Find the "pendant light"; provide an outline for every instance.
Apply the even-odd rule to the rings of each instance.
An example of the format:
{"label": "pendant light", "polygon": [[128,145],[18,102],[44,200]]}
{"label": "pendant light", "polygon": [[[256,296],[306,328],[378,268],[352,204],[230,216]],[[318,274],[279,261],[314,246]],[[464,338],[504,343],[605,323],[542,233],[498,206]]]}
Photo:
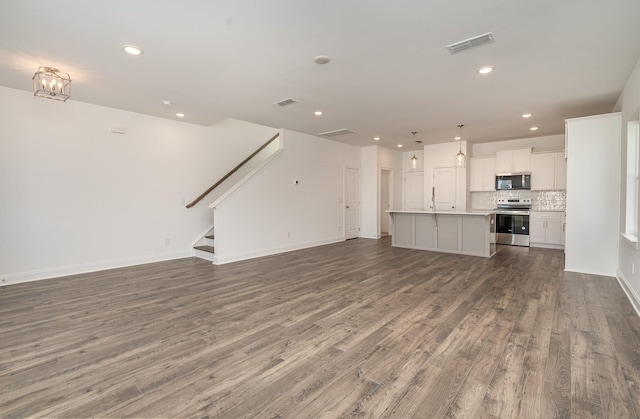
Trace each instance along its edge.
{"label": "pendant light", "polygon": [[462,152],[461,148],[462,134],[461,136],[462,127],[465,125],[462,124],[458,125],[459,131],[459,135],[458,140],[460,141],[459,146],[459,152],[456,154],[455,159],[455,163],[456,167],[458,167],[462,168],[466,167],[466,155]]}
{"label": "pendant light", "polygon": [[417,163],[418,159],[415,154],[415,145],[416,141],[415,140],[415,136],[417,133],[417,131],[414,131],[410,133],[412,133],[414,138],[413,156],[410,160],[411,164],[411,168],[415,170],[417,167]]}

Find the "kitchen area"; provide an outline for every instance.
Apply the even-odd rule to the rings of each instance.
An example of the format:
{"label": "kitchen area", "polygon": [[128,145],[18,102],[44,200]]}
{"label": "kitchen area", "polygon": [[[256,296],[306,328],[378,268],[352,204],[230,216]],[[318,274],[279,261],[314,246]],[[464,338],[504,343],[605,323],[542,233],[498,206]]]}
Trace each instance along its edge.
{"label": "kitchen area", "polygon": [[496,221],[497,243],[502,244],[563,249],[565,241],[566,217],[566,162],[564,151],[544,152],[533,152],[532,148],[497,151],[495,157],[471,158],[469,168],[471,205],[472,209],[487,209],[491,208],[496,210]]}
{"label": "kitchen area", "polygon": [[[448,189],[452,183],[458,190],[444,189],[433,174],[438,172],[441,162],[426,163],[421,174],[425,179],[424,185],[423,208],[416,207],[388,212],[393,219],[392,246],[489,257],[496,253],[497,245],[504,245],[563,249],[565,242],[566,220],[566,198],[567,170],[563,135],[554,138],[542,138],[527,145],[506,149],[491,149],[491,145],[481,144],[474,151],[474,157],[468,158],[465,167],[455,169],[455,181],[444,183]],[[456,200],[449,197],[452,205],[439,205],[438,195],[457,196]],[[449,239],[441,238],[443,224],[457,226],[452,234],[450,227],[446,235]],[[464,144],[470,148],[477,145]],[[425,156],[430,151],[425,147]],[[498,147],[505,147],[502,142]]]}

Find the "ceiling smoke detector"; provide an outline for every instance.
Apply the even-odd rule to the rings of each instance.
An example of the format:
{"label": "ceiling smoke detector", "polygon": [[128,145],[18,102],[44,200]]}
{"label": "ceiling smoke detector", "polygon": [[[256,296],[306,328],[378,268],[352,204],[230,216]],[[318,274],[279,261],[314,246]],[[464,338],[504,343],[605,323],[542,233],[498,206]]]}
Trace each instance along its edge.
{"label": "ceiling smoke detector", "polygon": [[314,57],[314,62],[318,64],[326,64],[330,62],[330,57],[324,55],[321,55]]}
{"label": "ceiling smoke detector", "polygon": [[284,107],[285,106],[296,103],[298,102],[294,99],[292,98],[288,98],[274,103],[276,105]]}
{"label": "ceiling smoke detector", "polygon": [[448,45],[447,48],[451,54],[454,54],[489,43],[495,42],[495,41],[492,32],[481,35]]}

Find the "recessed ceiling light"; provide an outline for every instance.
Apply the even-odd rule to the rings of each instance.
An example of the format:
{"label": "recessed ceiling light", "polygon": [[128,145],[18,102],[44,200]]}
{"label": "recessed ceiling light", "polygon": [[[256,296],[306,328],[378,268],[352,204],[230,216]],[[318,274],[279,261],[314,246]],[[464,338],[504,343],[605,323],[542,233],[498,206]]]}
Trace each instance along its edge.
{"label": "recessed ceiling light", "polygon": [[380,139],[380,137],[374,137],[375,142],[376,141],[379,141]]}
{"label": "recessed ceiling light", "polygon": [[397,146],[398,148],[402,148],[404,146],[402,144],[398,144]]}
{"label": "recessed ceiling light", "polygon": [[459,140],[462,138],[460,136],[456,136],[455,138],[454,136],[454,140]]}
{"label": "recessed ceiling light", "polygon": [[490,66],[486,66],[481,68],[478,70],[478,73],[483,74],[487,74],[493,71],[494,69],[494,67]]}
{"label": "recessed ceiling light", "polygon": [[314,62],[318,63],[319,64],[325,64],[329,62],[330,62],[330,57],[324,55],[321,55],[314,57]]}
{"label": "recessed ceiling light", "polygon": [[172,106],[172,102],[169,100],[163,100],[162,103],[164,106],[168,107]]}
{"label": "recessed ceiling light", "polygon": [[185,116],[185,114],[183,113],[176,113],[176,116],[180,118],[186,117]]}
{"label": "recessed ceiling light", "polygon": [[321,111],[316,111],[313,113],[317,116],[320,116],[324,113]]}
{"label": "recessed ceiling light", "polygon": [[530,128],[531,131],[535,131],[538,130],[538,127],[536,126]]}
{"label": "recessed ceiling light", "polygon": [[122,47],[125,52],[131,55],[140,55],[143,53],[142,49],[132,45],[125,45]]}
{"label": "recessed ceiling light", "polygon": [[521,115],[523,116],[521,117],[525,118],[529,118],[533,115],[530,113],[526,113]]}

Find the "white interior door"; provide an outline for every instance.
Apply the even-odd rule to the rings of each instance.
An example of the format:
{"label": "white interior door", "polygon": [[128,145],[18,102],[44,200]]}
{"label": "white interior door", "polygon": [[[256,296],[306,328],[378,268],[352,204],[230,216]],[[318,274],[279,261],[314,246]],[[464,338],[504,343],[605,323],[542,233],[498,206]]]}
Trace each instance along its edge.
{"label": "white interior door", "polygon": [[403,210],[424,210],[424,172],[408,172],[404,174],[403,185]]}
{"label": "white interior door", "polygon": [[359,169],[345,168],[345,183],[344,187],[345,201],[345,238],[348,239],[359,237],[359,173]]}
{"label": "white interior door", "polygon": [[443,168],[434,168],[433,172],[434,202],[436,211],[455,211],[456,185],[456,177],[455,168],[451,167],[447,167]]}

